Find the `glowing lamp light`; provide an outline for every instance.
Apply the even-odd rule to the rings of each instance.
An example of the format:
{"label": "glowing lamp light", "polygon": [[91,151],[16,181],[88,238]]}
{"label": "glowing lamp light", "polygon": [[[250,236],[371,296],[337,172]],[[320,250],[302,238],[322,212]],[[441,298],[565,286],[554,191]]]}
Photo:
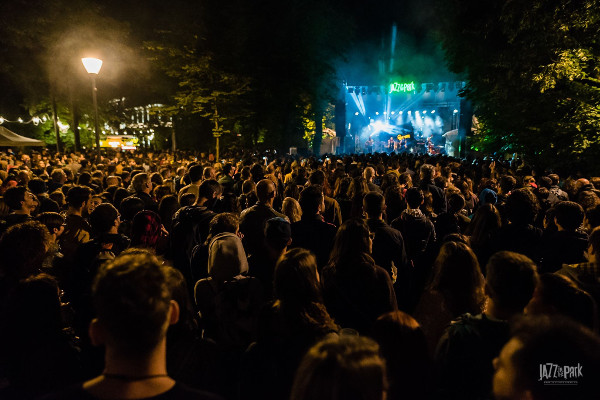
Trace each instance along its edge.
{"label": "glowing lamp light", "polygon": [[391,114],[394,115],[395,115],[395,111],[392,111]]}
{"label": "glowing lamp light", "polygon": [[377,115],[379,115],[379,112],[374,113]]}
{"label": "glowing lamp light", "polygon": [[[403,111],[400,111],[399,114],[402,115],[403,113]],[[409,111],[409,113],[410,113],[410,112]]]}
{"label": "glowing lamp light", "polygon": [[455,110],[453,111],[455,114],[459,112],[458,111],[457,109],[453,109]]}
{"label": "glowing lamp light", "polygon": [[411,115],[411,111],[408,111],[408,115]]}
{"label": "glowing lamp light", "polygon": [[437,111],[434,110],[432,110],[431,113],[433,114]]}
{"label": "glowing lamp light", "polygon": [[424,109],[422,113],[425,114],[428,112],[425,110]]}
{"label": "glowing lamp light", "polygon": [[102,60],[95,58],[81,58],[82,62],[84,66],[84,67],[89,74],[98,74],[102,66]]}
{"label": "glowing lamp light", "polygon": [[3,124],[5,120],[3,117],[0,117],[0,124]]}
{"label": "glowing lamp light", "polygon": [[387,115],[387,112],[382,113],[385,115]]}
{"label": "glowing lamp light", "polygon": [[23,123],[23,119],[22,118],[18,118],[18,122],[21,123]]}
{"label": "glowing lamp light", "polygon": [[359,112],[355,112],[355,114],[353,115],[358,116],[359,114]]}

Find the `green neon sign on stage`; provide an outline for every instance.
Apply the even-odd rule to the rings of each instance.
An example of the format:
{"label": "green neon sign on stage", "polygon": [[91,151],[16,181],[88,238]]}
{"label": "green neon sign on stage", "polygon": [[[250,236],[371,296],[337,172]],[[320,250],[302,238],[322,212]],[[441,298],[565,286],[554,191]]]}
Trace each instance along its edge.
{"label": "green neon sign on stage", "polygon": [[413,82],[407,83],[400,83],[396,82],[391,84],[390,87],[390,93],[397,92],[406,92],[415,91],[415,85],[414,80]]}

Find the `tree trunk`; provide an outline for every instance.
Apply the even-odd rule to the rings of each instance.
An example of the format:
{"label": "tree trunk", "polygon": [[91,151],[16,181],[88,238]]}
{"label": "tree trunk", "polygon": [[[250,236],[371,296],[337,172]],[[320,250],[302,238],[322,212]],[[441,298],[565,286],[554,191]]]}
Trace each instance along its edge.
{"label": "tree trunk", "polygon": [[319,104],[315,106],[314,118],[315,124],[315,134],[313,138],[312,147],[313,154],[317,156],[321,156],[321,147],[323,131],[323,107]]}

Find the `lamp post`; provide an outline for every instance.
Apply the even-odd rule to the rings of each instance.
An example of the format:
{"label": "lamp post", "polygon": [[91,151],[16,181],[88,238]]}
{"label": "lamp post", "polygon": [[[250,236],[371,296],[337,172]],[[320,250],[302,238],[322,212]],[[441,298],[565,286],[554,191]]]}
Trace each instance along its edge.
{"label": "lamp post", "polygon": [[99,133],[98,118],[97,95],[96,78],[101,68],[102,64],[102,60],[95,58],[82,58],[82,62],[86,70],[90,76],[92,80],[93,103],[94,107],[95,119],[95,136],[97,156],[97,162],[100,162],[100,146]]}

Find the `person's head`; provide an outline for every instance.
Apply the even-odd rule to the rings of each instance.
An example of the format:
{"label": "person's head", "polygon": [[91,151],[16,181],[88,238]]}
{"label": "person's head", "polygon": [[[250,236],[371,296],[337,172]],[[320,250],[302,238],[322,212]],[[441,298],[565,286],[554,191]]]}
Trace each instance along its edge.
{"label": "person's head", "polygon": [[278,217],[276,218],[272,218],[266,221],[264,231],[265,242],[269,247],[278,252],[284,251],[292,242],[291,231],[291,224],[283,218]]}
{"label": "person's head", "polygon": [[443,295],[450,310],[454,313],[461,313],[470,312],[476,314],[480,312],[485,300],[484,291],[484,279],[477,258],[473,252],[466,244],[460,242],[452,241],[443,244],[433,266],[433,276],[429,289],[436,291]]}
{"label": "person's head", "polygon": [[30,214],[34,211],[38,203],[37,199],[33,193],[23,186],[15,186],[17,187],[12,187],[6,190],[4,194],[4,201],[9,208],[14,211],[23,212]]}
{"label": "person's head", "polygon": [[491,204],[486,204],[479,207],[475,213],[467,229],[466,233],[471,236],[471,244],[474,246],[485,245],[501,227],[501,217],[497,208]]}
{"label": "person's head", "polygon": [[67,191],[66,201],[69,207],[69,208],[80,211],[88,207],[91,200],[92,191],[89,187],[83,186],[73,186]]}
{"label": "person's head", "polygon": [[34,178],[29,181],[27,185],[29,189],[35,196],[45,194],[47,193],[47,186],[45,181],[40,178]]}
{"label": "person's head", "polygon": [[18,279],[22,279],[36,273],[41,269],[50,241],[48,230],[44,225],[36,221],[29,221],[24,223],[14,225],[8,228],[6,232],[0,238],[0,265],[1,275]]}
{"label": "person's head", "polygon": [[555,400],[572,399],[591,400],[597,398],[599,387],[597,378],[600,374],[600,339],[590,331],[577,323],[564,318],[543,316],[534,318],[524,318],[514,327],[512,337],[494,360],[495,373],[493,379],[493,388],[494,398],[498,400],[516,400],[520,399],[537,400]]}
{"label": "person's head", "polygon": [[131,182],[131,186],[136,193],[144,192],[149,194],[152,188],[152,184],[149,177],[147,173],[137,173],[133,178]]}
{"label": "person's head", "polygon": [[208,179],[203,181],[201,185],[199,186],[197,203],[203,202],[211,209],[214,204],[222,192],[222,188],[220,184],[216,180],[212,179]]}
{"label": "person's head", "polygon": [[368,182],[371,182],[374,176],[375,176],[375,172],[374,168],[370,167],[368,167],[363,171],[363,175],[364,179]]}
{"label": "person's head", "polygon": [[461,211],[465,206],[466,202],[465,203],[465,199],[461,194],[457,193],[454,193],[450,195],[449,194],[447,204],[448,208],[448,212],[453,213],[457,213]]}
{"label": "person's head", "polygon": [[60,236],[64,230],[65,218],[61,214],[54,212],[43,212],[36,217],[36,220],[46,226],[50,234],[56,238]]}
{"label": "person's head", "polygon": [[204,167],[202,175],[204,180],[215,180],[216,178],[216,176],[215,169],[209,166],[205,167]]}
{"label": "person's head", "polygon": [[372,241],[368,226],[365,220],[358,218],[350,218],[341,225],[336,234],[333,247],[330,254],[329,264],[337,267],[339,263],[343,264],[346,261],[375,263],[370,255],[372,248]]}
{"label": "person's head", "polygon": [[212,238],[209,244],[208,250],[209,254],[208,261],[208,273],[218,284],[229,280],[240,274],[246,274],[248,271],[248,264],[246,255],[240,238],[233,233],[226,232],[217,235]]}
{"label": "person's head", "polygon": [[515,190],[508,196],[505,207],[508,218],[511,223],[520,224],[532,224],[539,210],[539,204],[535,195],[531,190],[525,188],[521,188]]}
{"label": "person's head", "polygon": [[161,235],[162,227],[160,216],[155,212],[148,210],[143,210],[136,214],[133,219],[131,229],[131,246],[144,248],[155,249]]}
{"label": "person's head", "polygon": [[293,308],[302,308],[311,303],[323,303],[320,280],[318,275],[316,259],[313,253],[308,250],[300,248],[294,248],[283,254],[277,263],[274,273],[274,285],[275,297],[282,303],[284,307],[288,305]]}
{"label": "person's head", "polygon": [[420,177],[422,181],[427,182],[433,181],[433,180],[435,176],[435,168],[433,165],[427,164],[423,164],[420,169]]}
{"label": "person's head", "polygon": [[385,201],[384,197],[380,192],[372,191],[365,194],[363,198],[363,207],[369,219],[370,218],[380,218],[385,210]]}
{"label": "person's head", "polygon": [[424,200],[424,196],[423,192],[420,188],[412,187],[408,189],[405,194],[405,197],[407,204],[410,209],[417,209],[423,204]]}
{"label": "person's head", "polygon": [[486,267],[486,293],[494,303],[495,307],[500,309],[505,313],[510,315],[522,313],[532,296],[538,281],[537,267],[533,261],[524,255],[517,253],[506,251],[501,251],[494,254],[489,260]]}
{"label": "person's head", "polygon": [[226,163],[223,167],[222,171],[224,175],[229,176],[233,175],[234,171],[234,168],[232,164],[228,163]]}
{"label": "person's head", "polygon": [[325,173],[321,170],[316,170],[311,173],[309,177],[309,181],[310,185],[319,185],[323,186],[325,183]]}
{"label": "person's head", "polygon": [[194,165],[189,169],[188,173],[190,178],[191,183],[197,184],[202,180],[203,176],[203,170],[202,166],[198,165]]}
{"label": "person's head", "polygon": [[290,197],[286,197],[283,201],[282,206],[282,213],[288,217],[290,222],[292,223],[296,222],[300,220],[302,215],[302,210],[298,201],[294,198]]}
{"label": "person's head", "polygon": [[56,183],[63,184],[65,183],[67,179],[67,175],[63,169],[58,168],[53,170],[52,169],[51,176],[52,182]]}
{"label": "person's head", "polygon": [[315,215],[324,210],[324,197],[321,185],[312,185],[303,189],[301,193],[300,192],[299,204],[302,210],[302,215],[309,216]]}
{"label": "person's head", "polygon": [[592,330],[595,328],[595,311],[594,302],[591,296],[586,292],[578,288],[577,285],[565,276],[551,273],[544,273],[539,276],[539,281],[535,289],[532,297],[525,309],[525,313],[529,315],[536,315],[540,314],[553,315],[562,315],[568,317]]}
{"label": "person's head", "polygon": [[122,221],[132,221],[135,215],[140,211],[144,210],[144,201],[137,197],[132,196],[124,199],[121,203],[119,209],[122,216]]}
{"label": "person's head", "polygon": [[120,223],[120,215],[115,207],[109,203],[104,203],[97,206],[90,215],[89,220],[92,230],[98,235],[106,233],[117,233],[118,227]]}
{"label": "person's head", "polygon": [[502,175],[499,182],[500,192],[501,194],[505,195],[509,193],[513,190],[514,190],[517,184],[516,180],[513,176],[509,175]]}
{"label": "person's head", "polygon": [[589,262],[597,262],[600,258],[600,227],[595,227],[592,231],[589,236],[588,243],[587,254],[587,258]]}
{"label": "person's head", "polygon": [[209,237],[211,238],[221,233],[229,232],[227,233],[237,234],[239,230],[239,225],[240,221],[238,216],[233,213],[221,213],[214,216],[209,223]]}
{"label": "person's head", "polygon": [[93,321],[90,327],[90,334],[93,345],[106,344],[107,352],[119,354],[122,358],[143,359],[153,352],[165,337],[168,326],[178,321],[179,309],[177,303],[172,300],[165,271],[158,259],[149,253],[135,252],[136,253],[120,255],[112,261],[101,266],[94,281],[92,289],[93,302],[97,317]]}
{"label": "person's head", "polygon": [[106,178],[106,183],[107,187],[116,186],[120,186],[120,180],[118,176],[111,175]]}
{"label": "person's head", "polygon": [[379,354],[379,347],[376,342],[365,337],[344,335],[343,336],[325,339],[312,347],[304,357],[297,370],[291,392],[290,400],[385,400],[387,386],[385,362]]}
{"label": "person's head", "polygon": [[172,186],[168,184],[163,184],[156,186],[153,191],[154,198],[159,202],[163,197],[173,193],[172,188]]}
{"label": "person's head", "polygon": [[272,204],[276,194],[276,189],[274,183],[269,179],[262,179],[257,183],[256,187],[256,191],[257,197],[259,202],[266,204]]}
{"label": "person's head", "polygon": [[561,229],[571,232],[573,232],[580,227],[584,219],[584,209],[577,203],[569,201],[561,201],[554,206],[554,216],[556,225]]}

